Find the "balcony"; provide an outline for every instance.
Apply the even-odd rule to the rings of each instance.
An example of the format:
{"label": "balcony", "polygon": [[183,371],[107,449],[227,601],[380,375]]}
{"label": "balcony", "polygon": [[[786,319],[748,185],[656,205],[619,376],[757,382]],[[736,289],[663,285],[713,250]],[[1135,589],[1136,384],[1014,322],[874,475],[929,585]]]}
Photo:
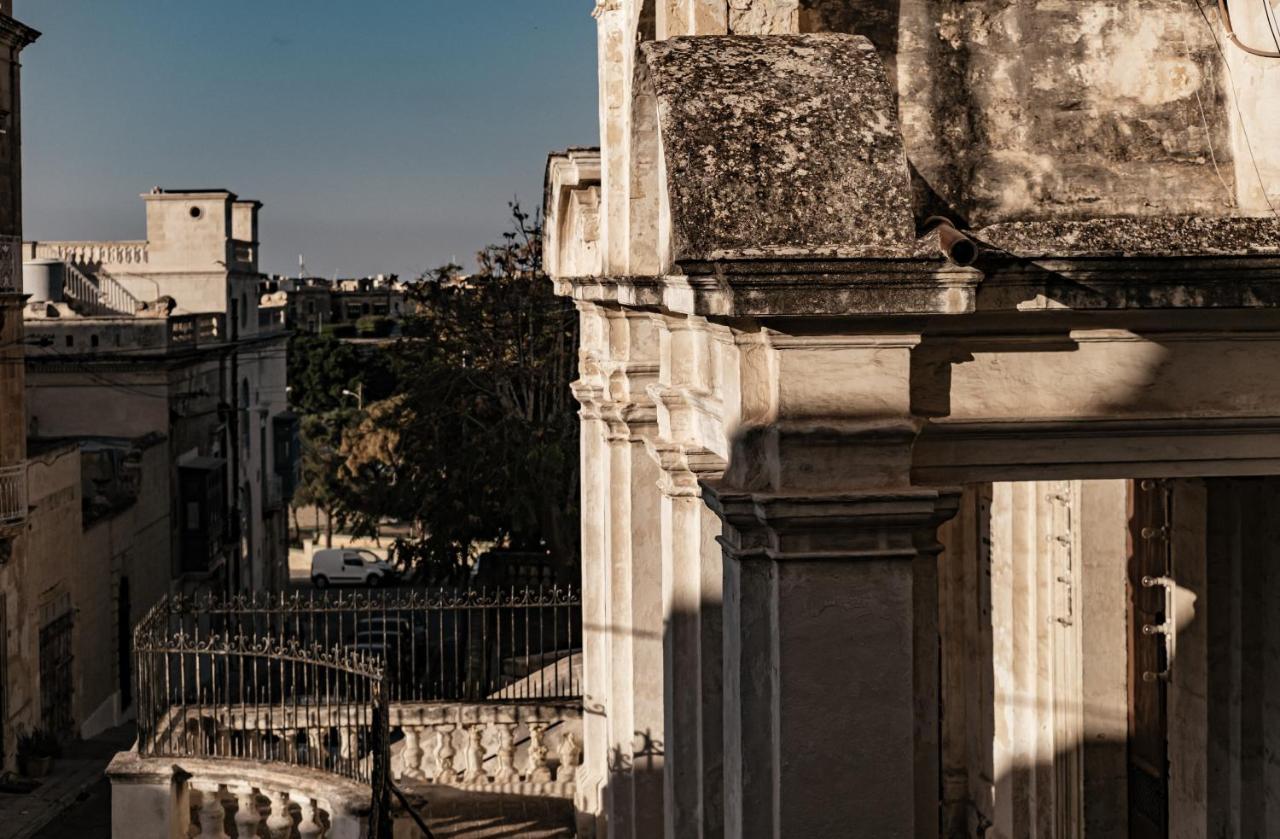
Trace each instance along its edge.
{"label": "balcony", "polygon": [[56,259],[81,267],[95,268],[105,265],[120,267],[141,265],[149,263],[149,244],[145,241],[33,241],[24,244],[25,258]]}
{"label": "balcony", "polygon": [[13,236],[0,236],[0,293],[22,292],[23,287],[22,266],[23,262],[21,238]]}
{"label": "balcony", "polygon": [[458,796],[539,796],[570,815],[582,752],[580,597],[574,592],[551,587],[495,590],[402,589],[351,593],[313,592],[165,598],[134,630],[134,652],[138,686],[138,746],[112,762],[113,812],[129,814],[130,835],[160,835],[176,824],[180,834],[197,821],[209,836],[231,818],[243,835],[255,835],[263,820],[271,832],[293,823],[300,835],[352,836],[381,836],[389,821],[425,824],[417,802],[456,803]]}
{"label": "balcony", "polygon": [[0,535],[20,528],[26,519],[28,511],[26,468],[25,462],[0,468]]}
{"label": "balcony", "polygon": [[217,343],[222,343],[225,339],[225,316],[217,312],[171,316],[167,320],[168,330],[167,343],[170,348],[190,348]]}

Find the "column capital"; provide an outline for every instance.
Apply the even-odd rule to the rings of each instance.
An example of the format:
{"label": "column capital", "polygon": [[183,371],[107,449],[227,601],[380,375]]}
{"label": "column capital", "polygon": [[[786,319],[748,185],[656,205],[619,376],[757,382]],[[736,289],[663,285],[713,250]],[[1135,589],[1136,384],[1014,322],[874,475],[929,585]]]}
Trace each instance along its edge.
{"label": "column capital", "polygon": [[640,403],[603,399],[599,403],[599,416],[607,425],[606,439],[612,442],[645,442],[655,437],[657,433],[657,411],[651,403]]}
{"label": "column capital", "polygon": [[956,513],[960,493],[959,489],[910,489],[887,492],[809,495],[783,495],[741,492],[707,482],[705,496],[708,504],[729,527],[721,540],[731,556],[738,559],[801,560],[913,559],[923,553],[937,553],[941,548],[936,539],[936,527]]}
{"label": "column capital", "polygon": [[661,469],[659,488],[666,497],[702,497],[702,481],[718,481],[723,475],[725,461],[713,452],[701,447],[656,440],[646,440],[646,447]]}

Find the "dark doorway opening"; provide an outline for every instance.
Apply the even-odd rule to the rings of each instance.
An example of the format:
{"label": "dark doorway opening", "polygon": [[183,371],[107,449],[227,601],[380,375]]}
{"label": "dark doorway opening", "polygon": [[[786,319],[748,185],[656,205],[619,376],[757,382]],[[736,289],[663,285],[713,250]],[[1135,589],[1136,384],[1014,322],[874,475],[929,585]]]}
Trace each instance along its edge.
{"label": "dark doorway opening", "polygon": [[74,725],[72,714],[72,644],[73,612],[68,610],[41,628],[39,638],[40,688],[42,718],[44,727],[55,735],[65,735],[71,733]]}

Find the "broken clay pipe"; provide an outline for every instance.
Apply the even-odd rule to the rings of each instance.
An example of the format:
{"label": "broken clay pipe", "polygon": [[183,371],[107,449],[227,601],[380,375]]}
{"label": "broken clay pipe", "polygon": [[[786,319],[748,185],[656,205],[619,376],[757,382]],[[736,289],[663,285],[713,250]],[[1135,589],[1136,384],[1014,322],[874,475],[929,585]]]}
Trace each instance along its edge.
{"label": "broken clay pipe", "polygon": [[949,261],[960,266],[971,266],[978,258],[978,247],[976,243],[957,229],[950,220],[937,216],[929,218],[926,222],[926,229],[935,230],[938,234],[940,248]]}

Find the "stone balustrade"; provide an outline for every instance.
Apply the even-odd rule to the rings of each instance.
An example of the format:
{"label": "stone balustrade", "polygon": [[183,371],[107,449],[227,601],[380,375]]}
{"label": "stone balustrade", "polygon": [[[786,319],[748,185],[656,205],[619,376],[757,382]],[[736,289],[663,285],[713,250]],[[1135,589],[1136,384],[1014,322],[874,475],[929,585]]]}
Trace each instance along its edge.
{"label": "stone balustrade", "polygon": [[102,265],[123,266],[144,264],[149,262],[148,241],[37,241],[26,243],[23,255],[28,258],[61,260],[74,265],[97,267]]}
{"label": "stone balustrade", "polygon": [[224,839],[268,836],[272,839],[361,839],[367,835],[370,787],[329,774],[295,767],[272,767],[255,761],[194,759],[172,760],[140,757],[135,751],[118,754],[107,771],[113,787],[112,836],[116,839],[186,839],[193,834],[201,839]]}
{"label": "stone balustrade", "polygon": [[580,703],[432,704],[397,703],[391,707],[391,726],[402,731],[404,740],[393,748],[392,768],[406,786],[412,783],[433,783],[477,791],[572,798],[582,753],[582,713]]}

